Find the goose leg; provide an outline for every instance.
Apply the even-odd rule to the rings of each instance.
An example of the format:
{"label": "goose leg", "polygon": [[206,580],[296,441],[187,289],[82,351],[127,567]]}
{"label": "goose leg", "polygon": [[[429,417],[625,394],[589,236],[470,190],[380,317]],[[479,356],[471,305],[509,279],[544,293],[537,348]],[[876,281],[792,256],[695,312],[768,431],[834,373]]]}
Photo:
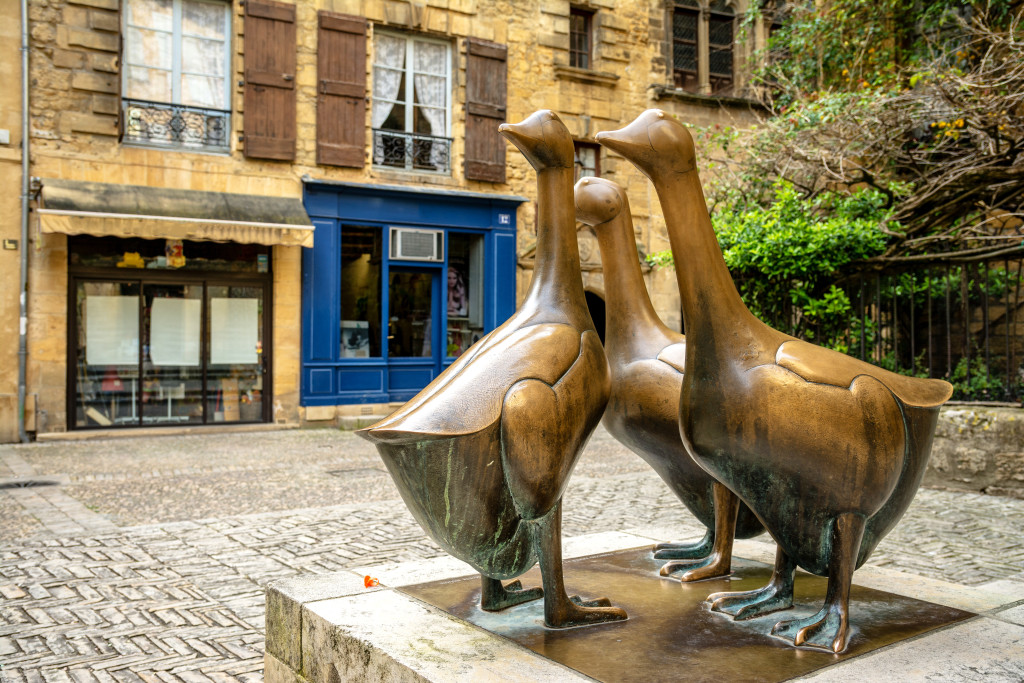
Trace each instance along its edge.
{"label": "goose leg", "polygon": [[843,513],[834,520],[832,532],[832,549],[829,561],[829,576],[825,603],[818,613],[809,618],[781,621],[773,627],[772,634],[791,641],[797,646],[803,645],[831,650],[838,653],[845,649],[849,638],[848,608],[851,581],[865,526],[865,518],[853,513]]}
{"label": "goose leg", "polygon": [[739,504],[739,499],[731,490],[716,481],[713,485],[713,496],[715,516],[715,530],[709,533],[714,540],[711,550],[703,559],[685,562],[669,562],[660,569],[660,576],[668,576],[676,571],[687,570],[679,578],[682,582],[687,582],[729,575],[731,568],[732,550]]}
{"label": "goose leg", "polygon": [[711,603],[711,610],[728,614],[736,620],[746,620],[792,607],[794,580],[796,564],[780,547],[777,551],[775,566],[770,582],[761,589],[743,592],[720,592],[709,595],[706,601]]}
{"label": "goose leg", "polygon": [[670,560],[681,559],[695,559],[704,558],[711,552],[715,538],[714,530],[708,529],[703,538],[695,543],[660,543],[655,546],[653,557],[657,559],[666,559]]}
{"label": "goose leg", "polygon": [[570,599],[565,590],[563,578],[561,543],[561,506],[560,502],[544,516],[531,522],[532,539],[538,556],[542,579],[544,598],[545,625],[552,628],[564,628],[627,619],[626,612],[619,608],[609,606],[607,599],[601,598],[591,601],[582,601],[577,603],[575,599]]}
{"label": "goose leg", "polygon": [[502,584],[500,580],[481,575],[481,609],[488,611],[499,611],[526,602],[543,597],[543,590],[539,586],[528,589],[523,589],[520,581],[516,580],[506,585]]}

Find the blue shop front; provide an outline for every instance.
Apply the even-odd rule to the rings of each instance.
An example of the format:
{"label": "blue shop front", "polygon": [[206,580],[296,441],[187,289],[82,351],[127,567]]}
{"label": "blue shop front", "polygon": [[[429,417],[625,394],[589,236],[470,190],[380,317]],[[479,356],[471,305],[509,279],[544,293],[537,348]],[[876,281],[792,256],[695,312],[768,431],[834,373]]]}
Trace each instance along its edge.
{"label": "blue shop front", "polygon": [[315,228],[314,248],[304,250],[302,280],[302,358],[301,401],[304,407],[404,401],[416,394],[480,338],[506,320],[516,309],[516,209],[525,197],[458,191],[306,180],[303,202]]}

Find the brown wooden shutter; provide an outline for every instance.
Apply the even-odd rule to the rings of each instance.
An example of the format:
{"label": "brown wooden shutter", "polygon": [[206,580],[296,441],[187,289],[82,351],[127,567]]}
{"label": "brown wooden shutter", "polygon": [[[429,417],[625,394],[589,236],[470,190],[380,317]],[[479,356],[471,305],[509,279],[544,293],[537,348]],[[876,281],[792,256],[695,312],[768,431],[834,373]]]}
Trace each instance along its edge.
{"label": "brown wooden shutter", "polygon": [[317,164],[360,168],[364,165],[366,137],[366,45],[367,22],[365,18],[320,11],[318,40]]}
{"label": "brown wooden shutter", "polygon": [[282,160],[294,160],[296,135],[296,99],[295,84],[296,62],[296,43],[295,6],[269,0],[245,0],[244,46],[245,72],[244,107],[244,153],[248,157]]}
{"label": "brown wooden shutter", "polygon": [[466,179],[505,183],[505,156],[506,142],[498,133],[498,126],[506,119],[506,74],[507,48],[502,45],[471,38],[467,40],[467,61],[465,163],[465,175]]}

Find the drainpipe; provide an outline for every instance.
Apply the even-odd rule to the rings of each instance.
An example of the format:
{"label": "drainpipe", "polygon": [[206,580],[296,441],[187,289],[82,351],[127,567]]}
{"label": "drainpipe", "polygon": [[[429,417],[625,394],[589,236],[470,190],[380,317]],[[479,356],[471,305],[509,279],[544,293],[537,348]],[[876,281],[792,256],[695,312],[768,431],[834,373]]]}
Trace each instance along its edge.
{"label": "drainpipe", "polygon": [[22,165],[21,219],[19,293],[19,341],[18,364],[18,425],[20,442],[27,443],[29,438],[25,428],[26,424],[27,332],[28,236],[30,187],[29,128],[29,34],[28,0],[21,0],[21,46],[22,68],[22,138],[21,143]]}

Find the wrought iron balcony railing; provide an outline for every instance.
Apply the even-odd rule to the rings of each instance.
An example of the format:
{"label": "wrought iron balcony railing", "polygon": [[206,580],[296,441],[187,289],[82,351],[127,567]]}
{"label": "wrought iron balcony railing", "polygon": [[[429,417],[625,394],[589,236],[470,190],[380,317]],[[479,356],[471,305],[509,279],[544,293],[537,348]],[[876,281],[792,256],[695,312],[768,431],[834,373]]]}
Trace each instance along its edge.
{"label": "wrought iron balcony railing", "polygon": [[163,147],[175,147],[222,152],[229,152],[230,111],[203,108],[130,99],[122,99],[124,130],[123,139],[130,142]]}
{"label": "wrought iron balcony railing", "polygon": [[422,171],[443,174],[450,173],[450,157],[452,138],[432,136],[393,130],[373,129],[373,162],[375,166],[415,171]]}

